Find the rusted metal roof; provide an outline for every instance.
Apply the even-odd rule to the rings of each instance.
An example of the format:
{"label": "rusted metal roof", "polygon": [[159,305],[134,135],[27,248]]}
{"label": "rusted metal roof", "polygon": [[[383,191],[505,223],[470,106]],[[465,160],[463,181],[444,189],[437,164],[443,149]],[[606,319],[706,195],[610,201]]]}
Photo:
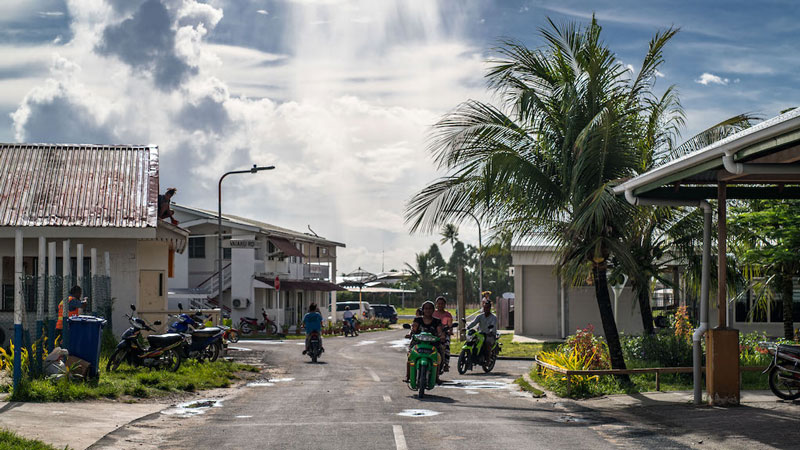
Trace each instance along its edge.
{"label": "rusted metal roof", "polygon": [[46,226],[132,228],[156,227],[159,180],[158,150],[157,146],[119,146],[40,144],[0,144],[0,227],[42,227]]}

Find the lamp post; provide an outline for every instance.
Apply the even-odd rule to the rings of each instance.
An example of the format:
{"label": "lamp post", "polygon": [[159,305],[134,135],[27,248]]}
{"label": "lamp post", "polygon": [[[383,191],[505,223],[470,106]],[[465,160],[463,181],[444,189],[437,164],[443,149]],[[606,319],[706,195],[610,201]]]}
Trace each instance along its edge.
{"label": "lamp post", "polygon": [[460,210],[448,210],[444,212],[452,212],[464,214],[468,215],[474,219],[476,223],[478,228],[479,238],[478,257],[479,271],[479,300],[483,292],[482,275],[482,238],[481,225],[479,219],[472,213],[468,211]]}
{"label": "lamp post", "polygon": [[263,170],[271,170],[275,169],[275,166],[268,166],[260,167],[254,164],[252,168],[245,170],[230,171],[223,174],[218,183],[218,298],[220,309],[223,305],[223,267],[222,224],[222,181],[229,175],[235,174],[250,173],[254,174]]}

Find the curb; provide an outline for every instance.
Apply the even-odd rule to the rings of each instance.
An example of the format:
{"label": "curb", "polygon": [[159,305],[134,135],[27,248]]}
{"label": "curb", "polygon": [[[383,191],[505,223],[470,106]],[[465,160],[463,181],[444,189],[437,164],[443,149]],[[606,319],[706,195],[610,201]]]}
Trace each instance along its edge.
{"label": "curb", "polygon": [[[529,374],[527,372],[522,374],[523,379],[527,382],[532,386],[538,389],[544,393],[540,395],[536,395],[532,393],[530,394],[535,398],[541,398],[548,397],[548,391],[544,389],[534,381],[530,378]],[[557,396],[554,397],[558,398]]]}
{"label": "curb", "polygon": [[[532,362],[536,360],[535,357],[511,357],[499,356],[498,355],[497,360],[516,361],[530,361]],[[455,358],[457,359],[459,355],[457,354],[452,354],[451,352],[450,359]]]}

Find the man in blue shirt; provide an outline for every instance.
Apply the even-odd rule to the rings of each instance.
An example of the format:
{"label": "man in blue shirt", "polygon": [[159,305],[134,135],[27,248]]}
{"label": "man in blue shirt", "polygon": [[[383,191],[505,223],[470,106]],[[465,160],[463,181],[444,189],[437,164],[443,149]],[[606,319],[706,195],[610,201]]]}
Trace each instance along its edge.
{"label": "man in blue shirt", "polygon": [[304,356],[307,352],[312,332],[316,331],[319,335],[320,343],[320,347],[324,350],[322,347],[322,335],[321,331],[323,318],[317,309],[317,305],[315,303],[311,303],[309,307],[309,312],[305,314],[302,320],[305,328],[306,335]]}

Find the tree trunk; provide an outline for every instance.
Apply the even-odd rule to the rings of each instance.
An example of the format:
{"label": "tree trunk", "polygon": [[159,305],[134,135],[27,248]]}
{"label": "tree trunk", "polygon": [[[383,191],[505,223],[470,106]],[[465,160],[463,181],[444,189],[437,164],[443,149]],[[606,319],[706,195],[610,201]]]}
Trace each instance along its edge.
{"label": "tree trunk", "polygon": [[[626,369],[618,332],[614,319],[608,287],[606,267],[605,263],[600,264],[593,264],[593,280],[595,288],[596,296],[606,341],[608,345],[612,367],[614,369]],[[628,376],[621,376],[622,379],[629,380]]]}
{"label": "tree trunk", "polygon": [[650,301],[649,292],[649,286],[645,286],[641,287],[637,286],[638,301],[640,310],[644,333],[651,335],[655,333],[653,317]]}
{"label": "tree trunk", "polygon": [[781,284],[783,309],[784,337],[787,339],[794,339],[793,316],[793,283],[791,274],[784,274],[782,277]]}

